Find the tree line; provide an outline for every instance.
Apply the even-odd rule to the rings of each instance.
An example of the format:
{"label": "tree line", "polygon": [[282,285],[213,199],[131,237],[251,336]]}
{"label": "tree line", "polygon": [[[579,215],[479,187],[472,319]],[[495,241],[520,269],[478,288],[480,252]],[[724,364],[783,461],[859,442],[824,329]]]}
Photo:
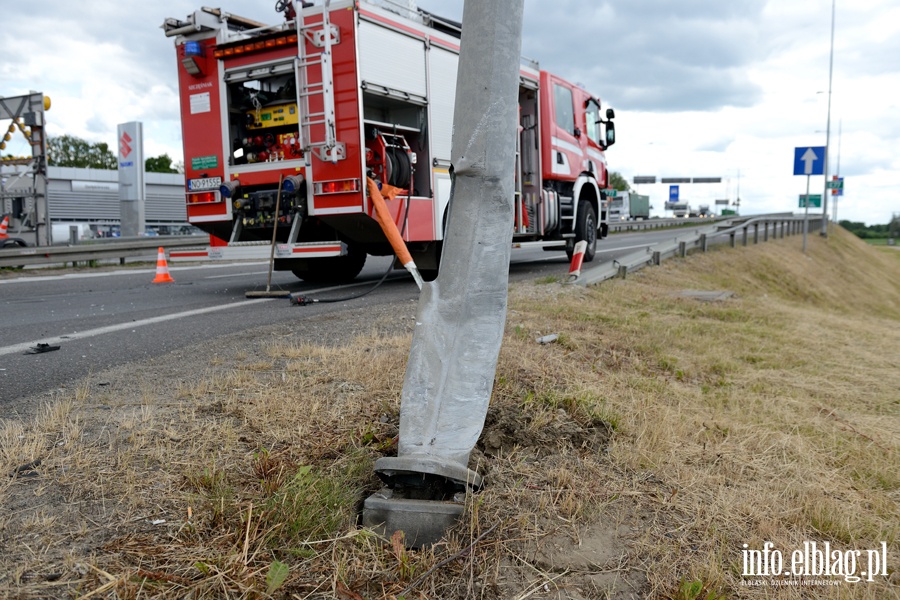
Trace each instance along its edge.
{"label": "tree line", "polygon": [[838,223],[844,228],[862,239],[875,239],[900,238],[900,214],[898,214],[888,223],[868,226],[862,222],[852,222],[848,220],[842,220]]}
{"label": "tree line", "polygon": [[[72,135],[63,135],[54,137],[48,137],[47,143],[48,149],[48,166],[88,168],[111,170],[118,170],[118,159],[107,144],[102,142],[92,143]],[[173,159],[166,154],[160,156],[145,158],[145,172],[168,173],[178,173],[184,171],[180,164],[173,165]]]}

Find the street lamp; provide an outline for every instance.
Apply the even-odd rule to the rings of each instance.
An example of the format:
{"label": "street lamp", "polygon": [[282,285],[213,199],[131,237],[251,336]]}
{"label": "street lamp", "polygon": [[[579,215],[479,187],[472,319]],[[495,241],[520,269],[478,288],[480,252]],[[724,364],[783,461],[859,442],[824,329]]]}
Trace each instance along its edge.
{"label": "street lamp", "polygon": [[[839,122],[838,150],[837,151],[837,161],[835,174],[840,179],[840,154],[841,148],[842,126],[842,118]],[[838,198],[841,194],[840,188],[832,199],[833,203],[833,223],[837,225],[838,202]]]}
{"label": "street lamp", "polygon": [[820,235],[827,238],[828,224],[827,218],[828,214],[828,203],[829,153],[830,131],[831,98],[832,92],[833,66],[834,43],[835,9],[836,0],[832,0],[831,41],[830,51],[829,72],[828,101],[825,151],[824,162],[824,184],[822,208],[822,227]]}

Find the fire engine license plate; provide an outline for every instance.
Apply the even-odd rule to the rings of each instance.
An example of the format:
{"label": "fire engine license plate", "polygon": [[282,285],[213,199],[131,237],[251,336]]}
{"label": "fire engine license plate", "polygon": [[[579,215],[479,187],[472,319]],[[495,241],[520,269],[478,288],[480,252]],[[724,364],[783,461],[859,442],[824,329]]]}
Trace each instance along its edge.
{"label": "fire engine license plate", "polygon": [[191,191],[195,191],[217,189],[222,185],[222,177],[212,177],[210,178],[201,178],[188,180],[188,189]]}

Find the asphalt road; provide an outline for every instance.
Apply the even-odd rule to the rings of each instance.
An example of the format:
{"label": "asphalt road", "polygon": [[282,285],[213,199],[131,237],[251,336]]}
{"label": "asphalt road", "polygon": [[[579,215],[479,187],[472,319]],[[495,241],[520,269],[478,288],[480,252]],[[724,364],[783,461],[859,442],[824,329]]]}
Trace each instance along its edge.
{"label": "asphalt road", "polygon": [[[174,284],[152,284],[156,265],[83,272],[57,270],[0,278],[0,418],[14,418],[19,415],[18,400],[63,386],[110,367],[142,361],[197,342],[212,341],[219,336],[261,326],[300,319],[315,319],[329,313],[374,304],[414,301],[419,291],[406,272],[394,271],[378,289],[362,298],[335,303],[324,303],[301,307],[292,306],[286,299],[246,299],[245,291],[266,289],[267,263],[242,263],[169,266]],[[390,258],[372,256],[355,284],[334,287],[314,286],[301,281],[288,272],[274,272],[271,287],[328,299],[350,296],[374,286],[391,263]],[[538,248],[513,249],[510,270],[510,281],[566,275],[569,262],[563,252],[546,252]],[[681,229],[617,234],[599,242],[595,265],[685,232]],[[34,354],[27,353],[39,344],[59,345],[59,350]]]}

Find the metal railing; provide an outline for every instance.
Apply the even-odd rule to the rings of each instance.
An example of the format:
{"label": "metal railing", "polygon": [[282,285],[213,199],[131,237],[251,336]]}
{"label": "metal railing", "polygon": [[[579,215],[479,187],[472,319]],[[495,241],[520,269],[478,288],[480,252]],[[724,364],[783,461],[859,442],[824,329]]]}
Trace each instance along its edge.
{"label": "metal railing", "polygon": [[183,236],[158,236],[135,238],[116,238],[91,240],[72,245],[61,245],[8,248],[0,250],[0,267],[15,267],[31,265],[41,265],[45,266],[72,263],[119,259],[119,264],[124,264],[126,258],[155,256],[156,250],[160,247],[167,248],[208,246],[208,236]]}
{"label": "metal railing", "polygon": [[[686,257],[691,250],[707,251],[711,243],[724,243],[726,238],[731,247],[736,247],[738,243],[745,246],[752,241],[753,244],[778,238],[803,233],[804,216],[795,216],[791,213],[782,213],[748,217],[735,218],[719,222],[709,227],[698,229],[634,252],[627,255],[584,271],[572,283],[584,286],[596,284],[606,280],[618,277],[623,278],[629,273],[650,265],[660,265],[663,260],[675,257]],[[815,226],[821,225],[822,216],[808,217],[807,231],[813,231]]]}
{"label": "metal railing", "polygon": [[[152,260],[158,247],[170,248],[201,247],[208,245],[208,237],[187,235],[131,238],[112,238],[91,240],[72,245],[61,245],[0,249],[0,267],[14,267],[32,265],[53,265],[82,262],[118,260],[123,265],[126,258],[145,257]],[[651,219],[610,223],[610,230],[619,232],[649,229],[670,228],[701,223],[714,223],[704,230],[705,244],[711,239],[722,235],[730,235],[732,245],[735,245],[736,232],[743,228],[742,243],[747,244],[747,227],[754,227],[754,240],[759,238],[759,223],[773,223],[776,219],[780,223],[792,222],[791,233],[798,233],[796,223],[802,224],[802,217],[795,217],[791,214],[727,219],[723,221],[706,218]],[[678,251],[679,243],[694,248],[701,240],[695,231],[676,237],[672,242],[657,244],[656,250],[639,251],[619,260],[618,265],[626,265],[629,270],[648,260],[648,253],[658,252],[660,262],[663,257]],[[616,276],[619,272],[617,265],[612,275],[603,277],[596,282]],[[591,278],[601,276],[593,268]],[[810,228],[814,223],[819,223],[818,219],[810,219]],[[602,265],[597,269],[609,269],[611,265]],[[769,228],[765,226],[763,235],[767,237]],[[581,279],[587,279],[586,273]]]}
{"label": "metal railing", "polygon": [[726,219],[726,217],[708,217],[704,218],[654,218],[638,220],[618,221],[609,223],[610,231],[620,232],[631,231],[638,231],[652,229],[667,228],[720,222]]}

